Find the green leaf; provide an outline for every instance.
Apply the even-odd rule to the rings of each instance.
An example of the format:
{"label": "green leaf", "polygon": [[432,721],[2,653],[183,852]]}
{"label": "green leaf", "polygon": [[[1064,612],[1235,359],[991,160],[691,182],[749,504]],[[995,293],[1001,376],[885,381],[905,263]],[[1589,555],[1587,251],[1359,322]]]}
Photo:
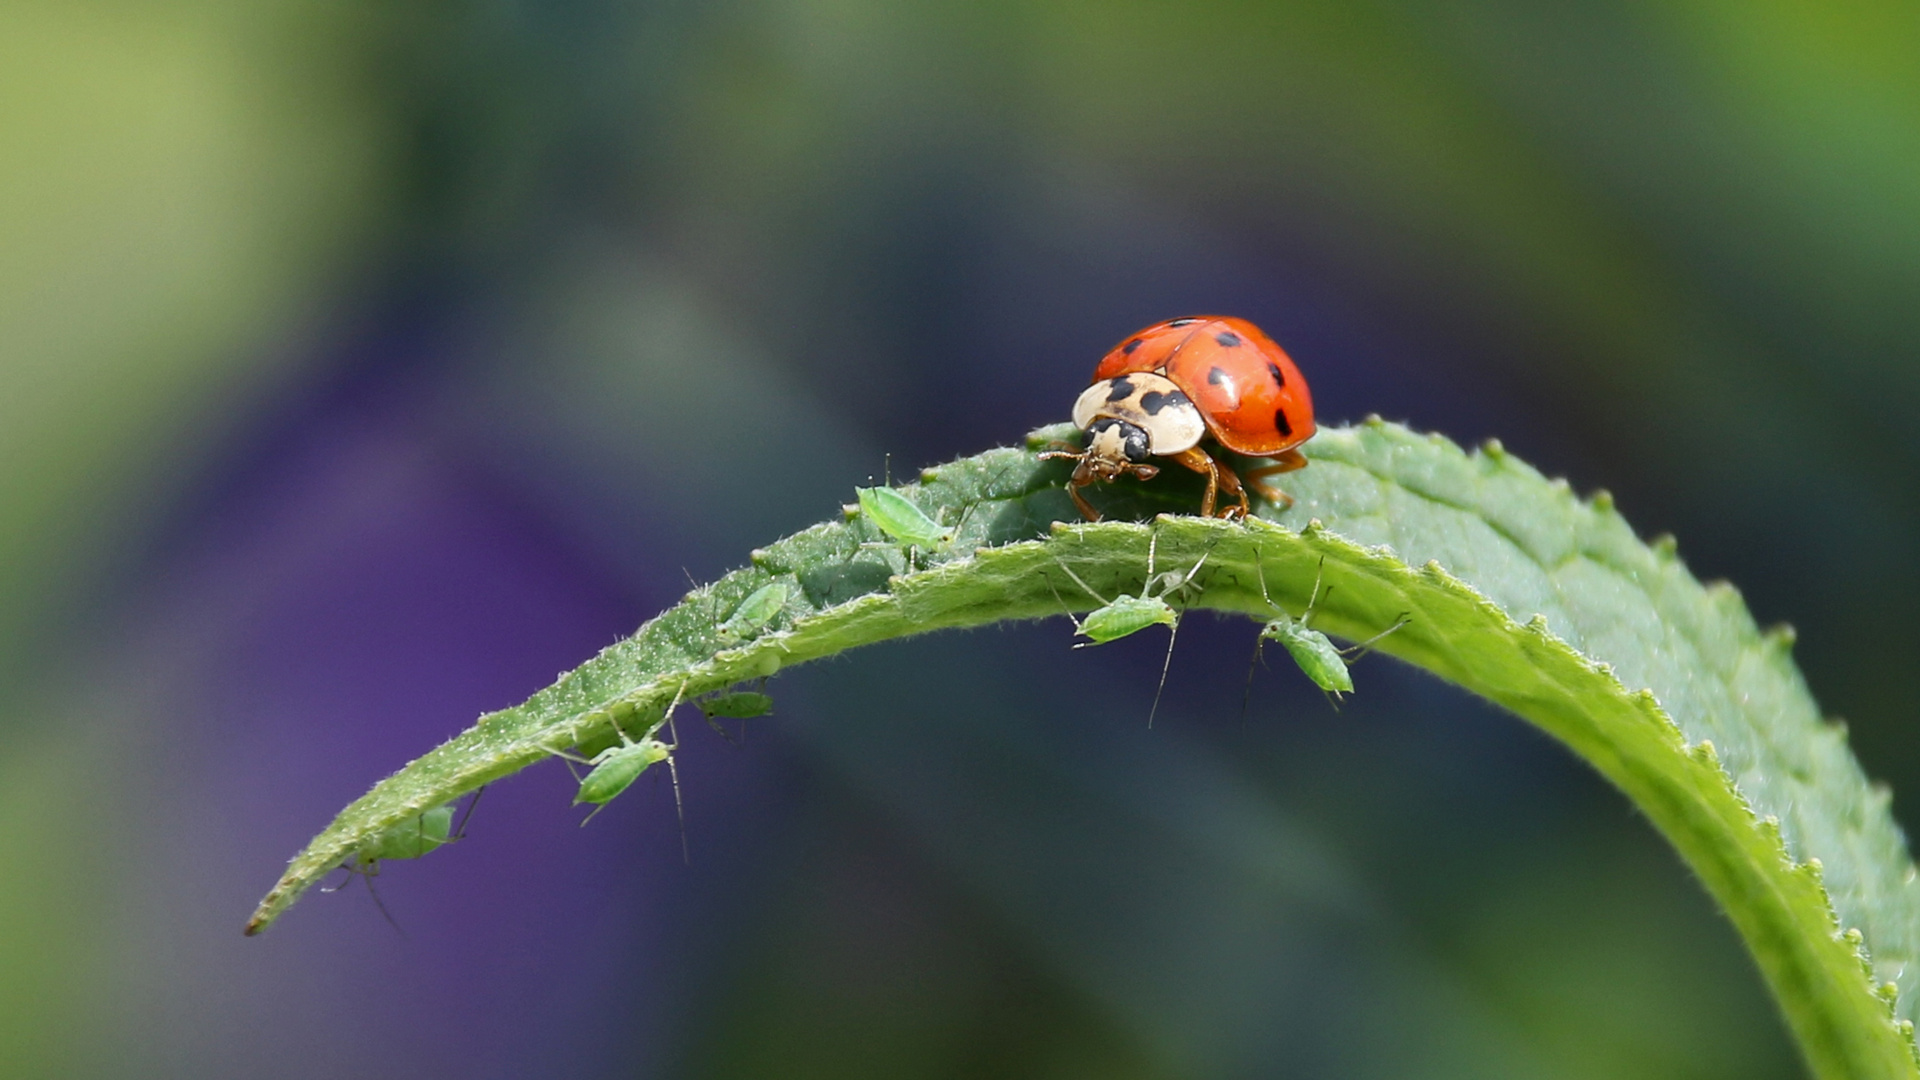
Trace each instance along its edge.
{"label": "green leaf", "polygon": [[[1204,563],[1191,604],[1270,618],[1260,580],[1277,603],[1298,611],[1323,577],[1314,626],[1357,641],[1411,618],[1376,646],[1503,705],[1560,739],[1619,787],[1680,852],[1742,933],[1817,1075],[1836,1078],[1920,1077],[1913,1048],[1915,949],[1920,940],[1911,861],[1884,792],[1869,787],[1838,726],[1825,723],[1789,655],[1790,631],[1760,632],[1731,586],[1698,584],[1666,541],[1643,545],[1603,492],[1586,502],[1492,444],[1471,455],[1444,439],[1373,420],[1356,428],[1323,430],[1306,448],[1314,466],[1287,478],[1295,506],[1240,524],[1177,515],[1130,521],[1197,505],[1195,479],[1169,475],[1151,484],[1123,483],[1097,492],[1113,521],[1081,525],[1061,487],[1066,469],[1027,450],[997,449],[925,472],[913,502],[960,524],[955,538],[915,569],[872,521],[854,511],[753,553],[753,564],[699,590],[518,707],[497,712],[400,770],[351,805],[296,858],[246,928],[261,931],[305,890],[384,829],[566,749],[590,752],[616,741],[615,726],[643,738],[663,723],[667,705],[867,643],[950,627],[1053,616],[1097,606],[1062,567],[1105,596],[1143,591],[1151,537],[1160,570]],[[787,601],[750,642],[724,627],[745,602],[780,582]],[[1056,427],[1034,433],[1032,446],[1073,434]]]}

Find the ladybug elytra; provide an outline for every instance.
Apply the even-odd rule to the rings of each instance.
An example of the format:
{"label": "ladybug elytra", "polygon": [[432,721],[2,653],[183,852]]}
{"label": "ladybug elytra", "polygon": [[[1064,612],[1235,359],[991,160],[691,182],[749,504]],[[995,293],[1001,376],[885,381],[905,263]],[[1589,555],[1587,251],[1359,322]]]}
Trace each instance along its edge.
{"label": "ladybug elytra", "polygon": [[[1068,491],[1086,520],[1101,519],[1079,490],[1096,481],[1109,482],[1127,474],[1149,480],[1160,470],[1146,458],[1165,457],[1208,477],[1201,516],[1213,516],[1221,492],[1232,501],[1219,515],[1234,520],[1249,513],[1248,488],[1270,501],[1291,505],[1291,497],[1257,479],[1305,467],[1308,460],[1295,449],[1315,433],[1312,404],[1304,378],[1286,353],[1254,324],[1239,318],[1200,315],[1161,322],[1128,337],[1101,360],[1088,387],[1075,402],[1072,421],[1087,434],[1084,450],[1043,454],[1077,461]],[[1208,435],[1227,449],[1246,456],[1273,458],[1275,463],[1248,472],[1244,478],[1198,445]]]}

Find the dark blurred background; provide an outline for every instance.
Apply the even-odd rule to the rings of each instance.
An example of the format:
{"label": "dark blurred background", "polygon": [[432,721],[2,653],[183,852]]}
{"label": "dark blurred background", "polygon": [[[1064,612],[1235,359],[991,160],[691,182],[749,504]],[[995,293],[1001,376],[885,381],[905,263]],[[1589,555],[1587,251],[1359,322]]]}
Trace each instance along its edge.
{"label": "dark blurred background", "polygon": [[1144,727],[1163,638],[1071,653],[1064,621],[899,642],[788,674],[739,746],[693,729],[681,754],[691,866],[682,864],[669,790],[646,782],[583,830],[557,763],[492,788],[459,845],[379,879],[397,934],[361,887],[310,897],[261,940],[238,931],[285,858],[371,782],[493,708],[514,703],[768,540],[834,514],[854,485],[988,447],[1062,417],[1102,351],[1137,326],[1182,313],[1238,313],[1266,326],[1308,372],[1324,423],[1381,413],[1470,442],[1491,436],[1584,491],[1605,485],[1644,535],[1672,530],[1697,574],[1736,580],[1761,621],[1793,620],[1809,680],[1877,778],[1920,790],[1916,464],[1920,466],[1920,5],[1905,3],[1113,2],[902,4],[858,0],[424,3],[73,0],[0,5],[0,1074],[168,1077],[1797,1077],[1801,1068],[1737,939],[1672,854],[1616,793],[1531,728],[1388,660],[1359,667],[1360,693],[1338,714],[1282,663],[1240,712],[1250,624],[1191,620],[1155,728]]}

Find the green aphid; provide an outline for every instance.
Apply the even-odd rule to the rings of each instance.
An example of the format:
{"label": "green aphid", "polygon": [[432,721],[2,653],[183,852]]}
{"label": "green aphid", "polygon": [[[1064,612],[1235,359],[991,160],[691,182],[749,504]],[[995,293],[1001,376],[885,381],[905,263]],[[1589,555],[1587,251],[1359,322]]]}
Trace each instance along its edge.
{"label": "green aphid", "polygon": [[[1308,606],[1297,619],[1273,602],[1267,592],[1263,563],[1256,562],[1263,599],[1274,613],[1274,618],[1265,623],[1256,642],[1255,661],[1259,659],[1261,646],[1267,641],[1278,641],[1288,652],[1302,672],[1317,686],[1338,702],[1340,695],[1354,690],[1348,665],[1350,658],[1356,659],[1367,651],[1374,642],[1404,626],[1410,619],[1405,613],[1388,629],[1362,643],[1343,649],[1336,647],[1326,635],[1310,627],[1309,622],[1319,600],[1332,589],[1321,590],[1321,573],[1317,573]],[[1250,691],[1252,671],[1250,666],[1248,683]]]}
{"label": "green aphid", "polygon": [[1189,586],[1208,558],[1204,554],[1185,575],[1173,570],[1156,576],[1154,569],[1158,534],[1150,536],[1147,578],[1139,595],[1122,594],[1109,601],[1099,595],[1063,562],[1055,561],[1079,587],[1102,604],[1083,619],[1075,620],[1076,633],[1088,639],[1073,646],[1079,648],[1111,642],[1156,625],[1167,625],[1170,629],[1169,642],[1160,681],[1149,716],[1149,728],[1153,722],[1168,673],[1178,630],[1178,614],[1165,598]]}
{"label": "green aphid", "polygon": [[401,929],[374,889],[372,878],[380,873],[380,863],[389,860],[415,859],[457,839],[452,833],[453,805],[449,804],[420,813],[396,823],[365,839],[341,865],[349,875],[339,887],[321,890],[334,893],[357,877],[364,878],[370,895],[382,916],[397,932]]}
{"label": "green aphid", "polygon": [[377,864],[382,861],[419,858],[451,841],[453,806],[449,804],[416,815],[388,827],[364,841],[355,851],[353,857],[356,868],[365,873],[377,873]]}
{"label": "green aphid", "polygon": [[762,586],[746,597],[716,631],[716,636],[726,643],[740,643],[759,636],[784,609],[792,595],[792,588],[787,582],[775,581]]}
{"label": "green aphid", "polygon": [[1156,554],[1157,536],[1152,536],[1149,545],[1148,575],[1140,596],[1122,594],[1109,601],[1092,589],[1063,562],[1055,561],[1080,588],[1103,605],[1075,623],[1076,633],[1090,640],[1076,644],[1075,648],[1108,643],[1155,625],[1167,625],[1177,634],[1178,615],[1165,597],[1188,586],[1206,561],[1205,554],[1185,575],[1173,570],[1157,576],[1153,570]]}
{"label": "green aphid", "polygon": [[855,488],[861,513],[892,540],[903,545],[928,551],[938,550],[952,540],[955,532],[953,527],[944,527],[928,516],[916,505],[892,487]]}
{"label": "green aphid", "polygon": [[661,761],[671,761],[673,746],[648,737],[637,742],[624,739],[622,743],[602,751],[589,760],[592,769],[581,782],[574,801],[575,805],[586,803],[602,806],[626,791],[648,767]]}
{"label": "green aphid", "polygon": [[[580,824],[585,825],[609,803],[630,788],[651,765],[665,760],[671,773],[677,814],[682,823],[683,857],[686,853],[683,806],[677,769],[673,757],[678,741],[669,744],[648,736],[637,741],[630,738],[624,729],[616,725],[615,731],[621,741],[584,760],[566,752],[554,751],[561,757],[590,766],[590,771],[580,782],[573,805],[591,804],[596,807]],[[669,725],[686,689],[684,682],[662,716]]]}
{"label": "green aphid", "polygon": [[1122,594],[1076,622],[1076,632],[1090,640],[1077,643],[1075,647],[1109,643],[1155,625],[1164,625],[1177,628],[1177,613],[1163,598],[1155,596],[1133,596]]}
{"label": "green aphid", "polygon": [[716,694],[696,701],[708,718],[743,719],[760,717],[770,714],[772,709],[772,698],[763,692],[739,692]]}
{"label": "green aphid", "polygon": [[1350,672],[1342,653],[1326,635],[1307,626],[1304,617],[1298,620],[1282,613],[1262,627],[1261,641],[1276,641],[1283,645],[1306,676],[1323,690],[1336,695],[1354,690]]}

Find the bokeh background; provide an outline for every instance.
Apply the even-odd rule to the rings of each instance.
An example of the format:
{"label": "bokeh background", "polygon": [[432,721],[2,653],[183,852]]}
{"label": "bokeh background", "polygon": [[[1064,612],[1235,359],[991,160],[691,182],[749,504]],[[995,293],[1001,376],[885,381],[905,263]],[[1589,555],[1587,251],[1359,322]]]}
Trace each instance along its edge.
{"label": "bokeh background", "polygon": [[1325,422],[1381,413],[1470,442],[1491,436],[1582,490],[1606,486],[1645,536],[1672,530],[1697,574],[1736,580],[1762,622],[1792,620],[1811,684],[1907,816],[1920,781],[1916,528],[1920,528],[1920,5],[1776,0],[887,3],[883,0],[431,3],[69,0],[0,4],[0,1075],[172,1077],[1797,1077],[1801,1070],[1740,944],[1675,858],[1615,792],[1526,725],[1387,660],[1359,667],[1360,692],[1341,713],[1278,666],[1239,711],[1251,625],[1191,620],[1156,727],[1145,729],[1160,640],[1071,653],[1064,621],[901,642],[785,675],[739,745],[690,730],[682,757],[691,865],[683,865],[668,789],[645,783],[583,830],[558,763],[491,788],[461,844],[380,878],[396,934],[361,887],[310,897],[260,940],[238,930],[286,857],[368,784],[491,709],[515,702],[766,541],[834,514],[856,484],[978,450],[1062,417],[1100,352],[1137,326],[1182,313],[1239,313],[1267,326],[1307,370]]}

